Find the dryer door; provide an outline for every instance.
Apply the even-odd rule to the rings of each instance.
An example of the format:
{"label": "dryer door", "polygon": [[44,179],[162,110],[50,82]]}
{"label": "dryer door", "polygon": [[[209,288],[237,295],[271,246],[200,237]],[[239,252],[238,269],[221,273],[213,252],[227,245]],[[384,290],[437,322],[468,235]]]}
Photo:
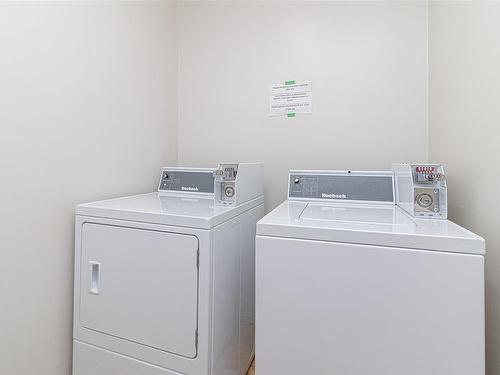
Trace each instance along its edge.
{"label": "dryer door", "polygon": [[196,357],[197,302],[198,298],[198,240],[196,236],[99,224],[85,223],[82,229],[82,244],[80,294],[80,323],[83,327],[126,340],[190,358]]}

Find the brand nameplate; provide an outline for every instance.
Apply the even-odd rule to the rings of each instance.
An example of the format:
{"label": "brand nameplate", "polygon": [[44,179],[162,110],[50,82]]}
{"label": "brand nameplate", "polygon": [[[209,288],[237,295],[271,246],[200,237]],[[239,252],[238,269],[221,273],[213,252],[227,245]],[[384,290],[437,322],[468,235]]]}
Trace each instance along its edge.
{"label": "brand nameplate", "polygon": [[334,199],[347,199],[347,195],[345,194],[340,194],[332,193],[330,194],[326,193],[322,193],[321,196],[321,198]]}

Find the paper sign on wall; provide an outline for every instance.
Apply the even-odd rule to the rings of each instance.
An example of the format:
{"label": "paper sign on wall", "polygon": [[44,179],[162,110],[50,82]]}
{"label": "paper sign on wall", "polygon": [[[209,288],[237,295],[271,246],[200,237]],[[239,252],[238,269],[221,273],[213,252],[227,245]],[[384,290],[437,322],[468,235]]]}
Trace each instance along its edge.
{"label": "paper sign on wall", "polygon": [[270,116],[275,116],[284,115],[290,117],[295,117],[296,114],[303,113],[312,113],[312,86],[311,82],[303,81],[292,81],[294,80],[271,85],[270,90]]}

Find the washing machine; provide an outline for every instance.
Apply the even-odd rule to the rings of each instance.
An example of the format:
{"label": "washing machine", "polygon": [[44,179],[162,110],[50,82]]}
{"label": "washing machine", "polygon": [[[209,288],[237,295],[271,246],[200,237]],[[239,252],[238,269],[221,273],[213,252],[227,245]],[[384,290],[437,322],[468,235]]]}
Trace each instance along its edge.
{"label": "washing machine", "polygon": [[262,163],[224,163],[215,168],[163,168],[157,192],[79,205],[76,209],[73,350],[73,375],[150,374],[244,374],[254,355],[254,262],[255,224],[264,214]]}
{"label": "washing machine", "polygon": [[[434,217],[414,217],[396,204],[395,175],[393,171],[370,172],[342,171],[290,171],[288,181],[288,199],[258,222],[256,245],[256,375],[378,374],[389,375],[485,374],[484,302],[484,263],[485,243],[482,238],[446,219]],[[432,215],[438,215],[438,210],[432,209]]]}

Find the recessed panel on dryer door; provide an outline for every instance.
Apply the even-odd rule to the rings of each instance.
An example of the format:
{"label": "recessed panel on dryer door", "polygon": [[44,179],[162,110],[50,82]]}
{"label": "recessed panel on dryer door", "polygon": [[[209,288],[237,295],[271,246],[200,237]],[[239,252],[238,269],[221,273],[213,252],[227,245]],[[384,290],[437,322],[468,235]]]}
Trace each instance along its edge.
{"label": "recessed panel on dryer door", "polygon": [[197,302],[198,298],[198,268],[197,264],[198,242],[196,236],[89,223],[84,223],[82,231],[82,237],[80,323],[83,327],[130,341],[190,358],[196,357]]}

